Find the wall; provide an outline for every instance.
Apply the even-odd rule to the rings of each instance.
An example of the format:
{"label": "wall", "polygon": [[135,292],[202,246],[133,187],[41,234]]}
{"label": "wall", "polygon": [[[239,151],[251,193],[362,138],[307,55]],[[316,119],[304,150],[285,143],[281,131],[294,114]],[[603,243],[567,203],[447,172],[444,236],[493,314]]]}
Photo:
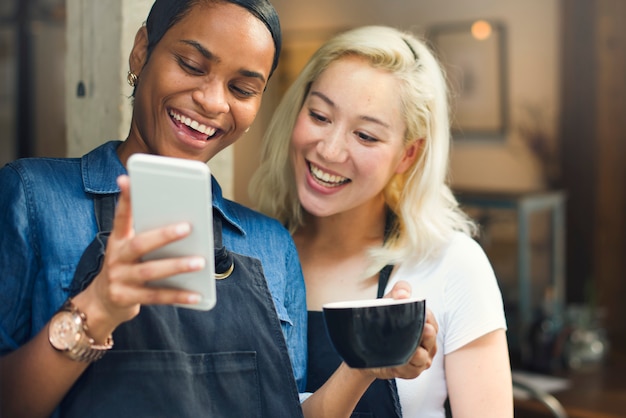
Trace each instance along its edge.
{"label": "wall", "polygon": [[0,8],[0,166],[21,156],[63,156],[65,152],[65,142],[66,132],[64,100],[65,34],[64,7],[51,4],[44,12],[31,1],[30,7],[38,11],[29,13],[17,12],[17,0],[12,7],[10,2],[6,0]]}
{"label": "wall", "polygon": [[[508,74],[510,131],[502,141],[487,140],[455,141],[451,158],[451,173],[454,186],[461,188],[473,188],[516,191],[545,187],[541,166],[524,145],[517,127],[527,121],[524,109],[528,106],[535,108],[545,117],[545,134],[551,141],[555,141],[559,108],[558,76],[559,72],[559,0],[472,0],[427,0],[417,1],[389,0],[343,0],[339,2],[328,0],[312,2],[301,0],[273,0],[274,4],[280,14],[286,45],[293,39],[316,31],[323,35],[345,28],[366,24],[388,24],[423,34],[431,25],[467,21],[482,18],[504,21],[508,34]],[[246,186],[257,164],[260,139],[265,125],[278,98],[279,90],[275,78],[265,98],[263,108],[251,133],[235,145],[235,199],[248,203]]]}
{"label": "wall", "polygon": [[35,146],[34,151],[36,156],[63,157],[66,152],[66,145],[64,141],[66,137],[65,108],[61,105],[65,97],[64,83],[65,71],[65,62],[59,57],[65,57],[65,25],[61,22],[50,23],[46,22],[33,22],[32,30],[33,53],[37,60],[32,72],[34,84],[33,88],[34,100],[33,117],[34,121],[33,126]]}
{"label": "wall", "polygon": [[[125,81],[128,68],[128,56],[137,30],[145,19],[152,0],[112,0],[105,2],[90,2],[79,0],[68,0],[66,5],[67,9],[67,26],[66,33],[67,49],[65,89],[68,132],[67,137],[67,156],[79,156],[108,140],[125,138],[128,132],[131,109],[130,95],[132,91]],[[80,81],[84,84],[86,94],[82,97],[77,96],[77,88]]]}
{"label": "wall", "polygon": [[4,23],[0,25],[0,166],[14,159],[17,154],[17,148],[14,139],[16,131],[15,121],[16,117],[16,96],[17,92],[16,73],[17,60],[16,45],[16,35],[17,25],[12,23]]}

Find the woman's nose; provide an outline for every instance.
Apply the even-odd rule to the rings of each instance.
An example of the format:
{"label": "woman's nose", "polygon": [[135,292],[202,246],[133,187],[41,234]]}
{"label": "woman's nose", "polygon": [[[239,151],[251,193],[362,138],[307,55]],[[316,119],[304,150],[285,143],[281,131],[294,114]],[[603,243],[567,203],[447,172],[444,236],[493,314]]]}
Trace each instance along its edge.
{"label": "woman's nose", "polygon": [[345,135],[342,134],[339,129],[335,129],[327,132],[324,138],[320,139],[317,145],[317,150],[321,157],[330,162],[344,162],[348,154],[346,147],[346,142]]}
{"label": "woman's nose", "polygon": [[215,115],[216,114],[227,113],[230,109],[227,94],[227,87],[222,84],[219,80],[208,80],[192,92],[193,100],[198,103],[207,114]]}

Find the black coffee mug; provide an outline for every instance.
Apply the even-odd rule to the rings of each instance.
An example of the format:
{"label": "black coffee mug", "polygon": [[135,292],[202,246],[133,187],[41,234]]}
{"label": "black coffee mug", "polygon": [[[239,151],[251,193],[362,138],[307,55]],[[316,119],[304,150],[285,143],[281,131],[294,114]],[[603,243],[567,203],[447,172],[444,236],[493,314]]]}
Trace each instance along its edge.
{"label": "black coffee mug", "polygon": [[352,368],[392,367],[407,363],[419,345],[424,327],[426,312],[426,300],[407,299],[397,300],[387,298],[377,299],[328,303],[323,306],[323,312],[327,330],[334,347],[342,359]]}

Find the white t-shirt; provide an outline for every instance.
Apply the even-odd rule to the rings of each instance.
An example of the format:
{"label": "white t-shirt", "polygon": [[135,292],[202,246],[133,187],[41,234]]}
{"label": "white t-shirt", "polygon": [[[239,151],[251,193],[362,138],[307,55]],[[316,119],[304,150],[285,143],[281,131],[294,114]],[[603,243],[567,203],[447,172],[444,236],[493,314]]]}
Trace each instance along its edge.
{"label": "white t-shirt", "polygon": [[443,249],[438,258],[418,264],[414,261],[408,260],[400,265],[390,281],[387,291],[399,280],[405,280],[411,284],[413,297],[425,299],[427,308],[431,310],[440,326],[437,338],[438,349],[431,367],[414,380],[396,379],[404,417],[413,418],[445,417],[444,404],[447,397],[447,392],[444,368],[444,356],[460,348],[479,337],[497,329],[506,329],[506,324],[501,293],[492,268],[483,250],[476,241],[462,233],[455,233],[449,245]]}

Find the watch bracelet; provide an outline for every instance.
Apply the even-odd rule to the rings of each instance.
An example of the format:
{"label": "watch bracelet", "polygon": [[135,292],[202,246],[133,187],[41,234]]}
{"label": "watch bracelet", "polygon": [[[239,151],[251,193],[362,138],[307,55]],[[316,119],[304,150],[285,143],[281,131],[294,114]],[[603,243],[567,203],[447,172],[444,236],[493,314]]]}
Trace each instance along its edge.
{"label": "watch bracelet", "polygon": [[72,350],[66,352],[71,359],[83,362],[93,362],[98,360],[102,358],[112,346],[111,347],[103,346],[93,346],[77,347]]}

